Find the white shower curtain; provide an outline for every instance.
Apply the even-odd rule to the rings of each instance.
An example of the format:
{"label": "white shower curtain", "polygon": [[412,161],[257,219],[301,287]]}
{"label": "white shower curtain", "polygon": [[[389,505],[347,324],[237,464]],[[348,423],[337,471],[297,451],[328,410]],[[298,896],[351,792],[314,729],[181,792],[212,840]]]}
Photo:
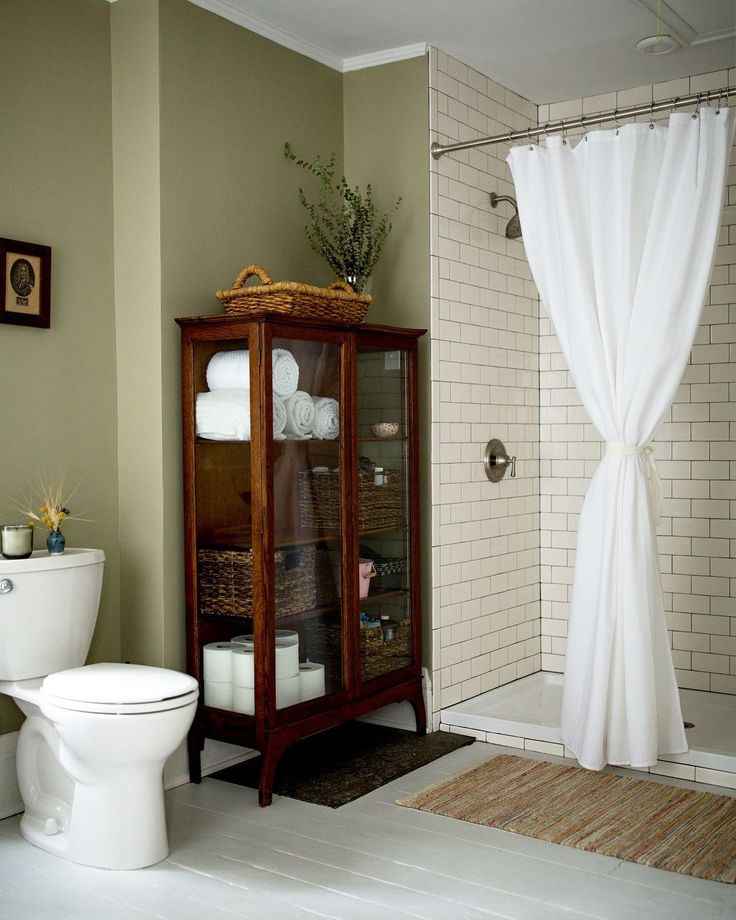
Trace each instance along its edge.
{"label": "white shower curtain", "polygon": [[668,410],[681,379],[698,326],[714,256],[735,119],[729,109],[702,108],[698,114],[674,113],[667,127],[631,124],[616,130],[592,132],[572,148],[556,135],[541,146],[513,148],[508,155],[517,194],[524,243],[531,269],[585,407],[607,448],[590,484],[581,513],[565,670],[561,736],[583,766],[599,770],[607,763],[643,767],[655,764],[658,754],[685,752],[687,748],[665,623],[656,538],[659,509],[659,483],[650,442]]}

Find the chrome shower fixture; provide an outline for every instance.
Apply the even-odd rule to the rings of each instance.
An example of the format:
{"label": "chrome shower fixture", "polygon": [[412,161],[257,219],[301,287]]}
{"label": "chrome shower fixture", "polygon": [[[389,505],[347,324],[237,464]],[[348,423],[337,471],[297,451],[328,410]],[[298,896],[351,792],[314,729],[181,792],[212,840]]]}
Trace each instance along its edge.
{"label": "chrome shower fixture", "polygon": [[502,201],[510,202],[513,205],[515,213],[509,221],[505,230],[505,236],[510,239],[520,239],[522,235],[517,203],[514,197],[510,196],[500,195],[490,192],[490,202],[492,207],[496,208],[498,203]]}

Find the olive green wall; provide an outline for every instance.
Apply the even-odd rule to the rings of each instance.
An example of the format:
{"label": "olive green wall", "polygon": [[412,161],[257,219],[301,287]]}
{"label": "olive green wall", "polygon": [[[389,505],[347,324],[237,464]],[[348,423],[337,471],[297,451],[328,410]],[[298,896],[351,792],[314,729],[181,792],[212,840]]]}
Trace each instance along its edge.
{"label": "olive green wall", "polygon": [[[429,162],[428,158],[429,114],[428,60],[426,56],[344,74],[345,171],[351,185],[371,182],[374,186],[379,213],[392,207],[399,195],[403,200],[392,218],[393,228],[387,239],[373,278],[372,301],[366,321],[429,329],[430,321]],[[429,369],[429,334],[420,339],[419,364],[420,392],[420,497],[422,525],[422,573],[424,624],[423,659],[426,666],[431,669],[431,500],[430,459],[431,443]]]}
{"label": "olive green wall", "polygon": [[116,108],[116,176],[117,274],[120,428],[121,519],[128,517],[132,531],[140,510],[147,506],[153,552],[142,546],[123,546],[122,652],[129,659],[182,668],[184,657],[179,331],[174,317],[222,312],[213,291],[227,286],[248,263],[262,264],[275,279],[299,279],[321,284],[331,280],[329,270],[309,249],[303,233],[304,216],[296,191],[303,176],[282,154],[285,140],[308,157],[335,150],[342,159],[342,75],[183,0],[119,0],[113,7],[116,88],[121,89]]}
{"label": "olive green wall", "polygon": [[167,639],[162,622],[164,552],[162,444],[162,386],[160,309],[161,295],[160,159],[159,150],[159,47],[158,3],[151,0],[120,0],[111,6],[112,95],[115,237],[115,303],[118,370],[117,381],[118,462],[121,547],[121,627],[123,659],[151,665],[163,665],[167,660]]}
{"label": "olive green wall", "polygon": [[[0,458],[0,516],[5,523],[20,520],[11,503],[32,489],[38,474],[63,472],[70,487],[80,485],[70,504],[73,511],[85,512],[91,523],[68,522],[64,529],[69,544],[102,547],[107,555],[101,608],[90,659],[118,658],[120,651],[119,616],[118,488],[117,480],[114,327],[109,5],[101,0],[0,0],[0,236],[45,244],[52,247],[51,328],[47,330],[0,325],[0,426],[3,448]],[[0,733],[15,729],[21,718],[11,701],[0,697]],[[35,546],[43,546],[43,535],[38,533]]]}

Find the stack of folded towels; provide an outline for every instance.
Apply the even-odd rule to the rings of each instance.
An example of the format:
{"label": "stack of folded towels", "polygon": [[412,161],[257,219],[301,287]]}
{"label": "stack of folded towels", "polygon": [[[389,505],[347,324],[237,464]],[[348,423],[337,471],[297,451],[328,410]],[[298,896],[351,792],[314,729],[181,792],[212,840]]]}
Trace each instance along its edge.
{"label": "stack of folded towels", "polygon": [[[247,349],[216,353],[207,364],[206,377],[209,392],[198,393],[196,399],[196,427],[198,437],[214,440],[250,440],[249,355]],[[274,440],[302,440],[312,438],[335,440],[339,433],[339,405],[336,400],[325,397],[314,397],[298,389],[299,367],[292,353],[286,349],[276,348],[272,352],[273,430]]]}

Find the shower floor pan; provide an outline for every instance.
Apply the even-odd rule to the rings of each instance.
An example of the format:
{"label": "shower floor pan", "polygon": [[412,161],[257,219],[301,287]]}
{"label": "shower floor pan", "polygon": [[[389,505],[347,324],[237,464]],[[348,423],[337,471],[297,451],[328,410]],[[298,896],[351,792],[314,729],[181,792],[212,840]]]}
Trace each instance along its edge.
{"label": "shower floor pan", "polygon": [[[504,686],[442,710],[440,724],[443,729],[470,730],[483,740],[504,746],[566,756],[559,733],[563,675],[549,672],[538,672]],[[690,750],[685,754],[665,755],[650,772],[678,777],[736,789],[736,696],[682,689],[680,695],[684,721],[695,726],[686,730]]]}

